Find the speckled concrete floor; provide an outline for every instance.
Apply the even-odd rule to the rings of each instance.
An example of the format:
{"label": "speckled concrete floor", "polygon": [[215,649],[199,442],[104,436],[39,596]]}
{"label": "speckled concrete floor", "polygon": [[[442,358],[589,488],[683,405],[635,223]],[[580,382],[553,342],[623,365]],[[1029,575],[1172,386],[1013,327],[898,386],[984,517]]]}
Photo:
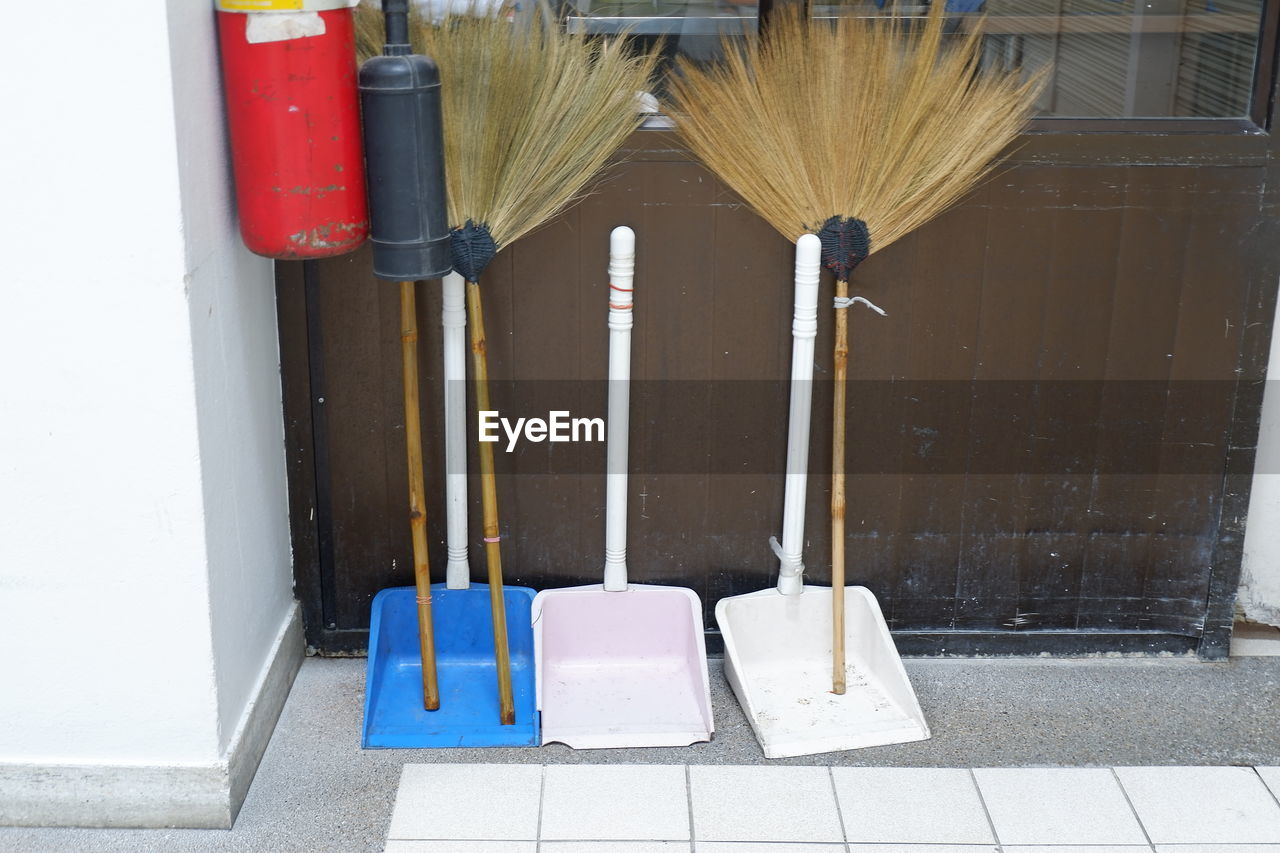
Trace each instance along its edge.
{"label": "speckled concrete floor", "polygon": [[[1280,657],[1245,657],[1214,665],[1187,659],[982,660],[912,660],[906,664],[934,734],[928,742],[777,761],[781,764],[939,766],[1275,765],[1280,763],[1280,729],[1275,720],[1280,703]],[[232,831],[158,830],[0,829],[0,851],[31,853],[113,853],[117,851],[237,851],[341,853],[382,850],[402,764],[428,762],[750,764],[765,761],[716,661],[712,665],[717,734],[714,742],[689,748],[575,752],[567,748],[362,751],[358,746],[365,660],[306,660],[237,823]]]}

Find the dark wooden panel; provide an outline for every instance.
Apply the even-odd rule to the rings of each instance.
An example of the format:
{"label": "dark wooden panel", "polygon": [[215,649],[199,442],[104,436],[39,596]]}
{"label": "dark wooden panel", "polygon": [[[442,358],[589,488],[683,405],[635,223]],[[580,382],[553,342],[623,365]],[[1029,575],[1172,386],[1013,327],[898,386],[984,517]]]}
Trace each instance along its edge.
{"label": "dark wooden panel", "polygon": [[[951,652],[1198,648],[1207,657],[1220,653],[1239,564],[1239,548],[1279,264],[1275,254],[1275,170],[1267,139],[1225,144],[1217,161],[1204,139],[1142,144],[1134,138],[1055,140],[1076,153],[1055,163],[1039,142],[951,213],[874,256],[859,270],[852,287],[890,312],[884,319],[858,307],[851,316],[848,552],[850,581],[869,585],[910,650]],[[664,133],[642,132],[599,190],[554,222],[500,253],[484,282],[495,404],[516,414],[542,416],[550,402],[589,417],[604,414],[607,232],[617,223],[635,226],[639,238],[632,422],[629,564],[635,581],[689,585],[703,597],[709,623],[715,600],[775,583],[776,563],[764,542],[780,526],[790,350],[791,248]],[[372,281],[365,253],[317,264],[311,289],[284,263],[279,286],[297,574],[313,646],[358,650],[371,596],[383,586],[409,583],[395,288]],[[603,542],[603,446],[528,444],[497,454],[507,579],[538,588],[599,580]],[[819,312],[805,558],[812,583],[829,580],[831,282],[824,278]],[[438,284],[419,284],[432,560],[443,564]],[[473,573],[480,579],[478,488],[472,476]]]}
{"label": "dark wooden panel", "polygon": [[[629,222],[637,231],[637,267],[633,373],[633,398],[639,406],[633,411],[628,561],[631,578],[640,583],[685,583],[704,595],[710,564],[708,543],[717,540],[709,504],[712,454],[719,438],[713,410],[714,331],[717,321],[717,206],[727,202],[726,193],[699,164],[687,163],[639,163],[627,174],[636,184],[629,204],[619,211],[600,211],[603,221]],[[598,581],[598,567],[590,579]]]}
{"label": "dark wooden panel", "polygon": [[[714,265],[714,310],[710,335],[710,409],[716,419],[709,437],[710,471],[702,535],[709,538],[705,570],[670,578],[670,582],[691,586],[703,599],[705,625],[714,626],[714,605],[721,597],[776,582],[776,562],[766,540],[779,532],[785,479],[773,473],[785,469],[785,429],[788,407],[787,389],[780,383],[760,380],[789,374],[791,317],[793,302],[793,258],[783,242],[728,189],[718,189],[714,208],[715,240],[707,249]],[[733,507],[734,512],[717,511],[717,507]],[[699,181],[714,182],[705,172]],[[756,286],[743,286],[754,279]]]}
{"label": "dark wooden panel", "polygon": [[1038,398],[1033,417],[1032,467],[1053,472],[1028,478],[1026,486],[1029,577],[1022,588],[1018,608],[1027,615],[1027,627],[1062,630],[1079,628],[1085,557],[1090,519],[1086,511],[1093,486],[1103,381],[1110,360],[1108,346],[1123,210],[1116,202],[1117,188],[1124,186],[1125,170],[1115,167],[1102,167],[1063,175],[1053,210],[1053,231],[1041,329],[1041,352],[1036,378],[1050,390]]}
{"label": "dark wooden panel", "polygon": [[[936,623],[943,604],[922,584],[921,555],[909,546],[909,537],[900,536],[903,477],[898,473],[880,473],[877,462],[900,459],[905,446],[904,400],[896,381],[904,378],[913,339],[915,293],[928,292],[931,285],[915,276],[917,234],[874,254],[850,279],[850,294],[864,296],[889,313],[882,317],[861,306],[849,310],[849,385],[847,397],[846,576],[851,583],[861,583],[876,591],[890,625]],[[823,404],[813,412],[825,447],[831,443],[830,422],[832,415],[830,401],[823,395]],[[819,308],[819,323],[831,328],[835,322],[830,299],[822,299]],[[818,363],[829,378],[833,357],[829,346],[819,350]],[[821,479],[829,478],[830,462],[812,470]],[[815,554],[819,566],[830,566],[828,553]],[[820,583],[830,584],[830,572],[817,575]],[[829,514],[814,523],[825,531]],[[829,508],[829,490],[819,506]]]}
{"label": "dark wooden panel", "polygon": [[[320,359],[313,357],[308,319],[307,291],[301,262],[276,264],[276,298],[282,379],[282,401],[285,414],[286,460],[291,537],[295,582],[301,602],[308,645],[314,647],[324,645],[323,633],[332,622],[325,619],[322,600],[323,576],[316,466],[318,457],[327,457],[327,445],[317,454],[317,434],[312,411],[312,374],[323,368]],[[334,587],[331,578],[327,587]]]}
{"label": "dark wooden panel", "polygon": [[[1109,471],[1136,460],[1129,424],[1162,417],[1176,334],[1184,252],[1172,249],[1186,245],[1191,213],[1185,203],[1188,170],[1175,168],[1143,169],[1128,168],[1125,178],[1125,196],[1107,342],[1108,359],[1102,396],[1096,468]],[[1149,563],[1149,538],[1159,526],[1154,517],[1159,455],[1146,446],[1134,473],[1096,475],[1088,512],[1093,523],[1086,549],[1084,601],[1079,620],[1081,628],[1108,629],[1131,624],[1141,611]],[[1143,335],[1132,334],[1135,328],[1146,329]]]}
{"label": "dark wooden panel", "polygon": [[[504,340],[503,351],[510,363],[498,366],[496,376],[508,380],[508,395],[495,400],[499,411],[544,418],[553,408],[577,409],[577,401],[564,397],[578,383],[582,348],[598,353],[604,316],[584,294],[580,263],[584,219],[581,210],[573,210],[549,224],[533,239],[518,243],[511,252],[510,300],[508,313],[498,311],[488,326],[489,337]],[[513,583],[532,585],[545,576],[584,570],[583,560],[602,560],[600,550],[583,548],[582,535],[586,527],[577,476],[548,476],[551,471],[575,472],[581,463],[579,445],[523,442],[511,453],[500,443],[495,449],[497,470],[502,473],[500,497],[504,545],[504,568]],[[473,552],[473,565],[483,565],[483,552],[478,543]],[[583,327],[587,318],[596,319],[595,334]]]}
{"label": "dark wooden panel", "polygon": [[956,627],[1020,629],[1032,616],[1023,613],[1020,605],[1034,553],[1027,554],[1027,475],[1020,473],[1032,456],[1032,394],[1040,350],[1040,325],[1046,298],[1043,283],[1048,275],[1057,197],[1066,172],[1059,168],[1032,167],[1004,172],[989,184],[978,328],[972,343],[975,353],[968,456],[991,462],[967,478],[957,596],[967,603]]}
{"label": "dark wooden panel", "polygon": [[898,537],[904,538],[904,568],[894,596],[897,602],[923,597],[934,611],[932,624],[953,628],[961,617],[960,570],[966,509],[964,467],[973,400],[969,381],[973,376],[981,308],[989,187],[982,187],[967,205],[947,213],[933,224],[927,241],[915,239],[913,280],[920,283],[911,289],[911,334],[904,372],[908,385],[903,397],[903,459],[929,459],[948,473],[902,476]]}

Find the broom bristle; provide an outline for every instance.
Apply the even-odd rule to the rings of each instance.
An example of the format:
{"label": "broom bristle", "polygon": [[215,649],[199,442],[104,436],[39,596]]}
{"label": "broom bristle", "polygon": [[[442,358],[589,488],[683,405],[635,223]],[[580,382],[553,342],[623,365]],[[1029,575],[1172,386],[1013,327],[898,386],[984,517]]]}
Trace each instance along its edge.
{"label": "broom bristle", "polygon": [[923,26],[908,28],[900,18],[842,18],[834,25],[810,21],[793,7],[777,12],[751,52],[726,39],[724,63],[703,69],[682,60],[670,83],[673,121],[694,153],[778,231],[793,241],[806,232],[818,232],[831,217],[863,220],[870,237],[870,252],[879,251],[936,216],[963,197],[992,170],[994,160],[1025,126],[1042,79],[1036,74],[1024,80],[1020,72],[983,73],[979,70],[980,34],[976,28],[944,47],[945,4],[936,1]]}
{"label": "broom bristle", "polygon": [[[498,247],[505,246],[551,218],[583,194],[591,180],[643,119],[637,108],[637,93],[651,91],[657,52],[631,56],[619,38],[608,42],[565,33],[537,13],[524,26],[493,15],[454,15],[437,24],[415,17],[412,28],[414,48],[437,63],[441,75],[449,223],[456,230],[469,221],[487,228]],[[360,9],[358,45],[367,56],[379,50],[383,42],[377,9]]]}

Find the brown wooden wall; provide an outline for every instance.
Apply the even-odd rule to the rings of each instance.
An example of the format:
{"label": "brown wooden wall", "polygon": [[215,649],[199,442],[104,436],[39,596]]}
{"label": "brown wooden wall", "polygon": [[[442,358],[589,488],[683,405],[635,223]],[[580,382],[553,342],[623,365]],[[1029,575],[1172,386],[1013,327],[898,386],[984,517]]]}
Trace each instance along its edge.
{"label": "brown wooden wall", "polygon": [[[1196,650],[1209,657],[1225,654],[1280,260],[1275,147],[1264,134],[1034,134],[1002,173],[954,211],[863,264],[853,286],[890,312],[884,319],[860,309],[851,316],[849,575],[875,592],[904,653]],[[522,416],[544,414],[518,406],[555,398],[577,414],[604,415],[606,255],[609,229],[627,223],[638,232],[629,542],[632,579],[688,585],[702,595],[711,632],[715,600],[772,584],[777,565],[765,541],[780,528],[789,368],[792,248],[663,132],[643,131],[597,192],[544,228],[501,253],[484,281],[495,404]],[[279,264],[279,296],[298,585],[312,646],[335,653],[363,649],[371,597],[384,586],[412,584],[405,497],[396,289],[371,277],[367,252],[311,265]],[[603,446],[525,444],[514,454],[497,453],[507,582],[540,588],[598,580],[603,544]],[[820,310],[806,551],[809,579],[828,582],[830,310]],[[438,283],[419,284],[432,560],[444,572]],[[472,566],[481,580],[478,489],[472,478]]]}

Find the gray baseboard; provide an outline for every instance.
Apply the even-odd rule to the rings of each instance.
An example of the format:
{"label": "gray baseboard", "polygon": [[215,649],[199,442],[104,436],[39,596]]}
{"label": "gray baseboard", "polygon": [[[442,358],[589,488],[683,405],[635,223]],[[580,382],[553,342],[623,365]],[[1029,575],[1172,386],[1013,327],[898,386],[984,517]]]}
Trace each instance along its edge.
{"label": "gray baseboard", "polygon": [[159,828],[230,828],[243,803],[304,656],[304,641],[299,607],[295,604],[282,628],[256,696],[247,707],[223,760],[206,766],[52,765],[0,764],[0,825]]}
{"label": "gray baseboard", "polygon": [[228,747],[229,817],[226,826],[230,827],[235,821],[259,766],[284,705],[305,656],[305,641],[300,607],[296,602],[273,650],[271,662],[257,695],[252,701],[242,717],[242,724]]}

